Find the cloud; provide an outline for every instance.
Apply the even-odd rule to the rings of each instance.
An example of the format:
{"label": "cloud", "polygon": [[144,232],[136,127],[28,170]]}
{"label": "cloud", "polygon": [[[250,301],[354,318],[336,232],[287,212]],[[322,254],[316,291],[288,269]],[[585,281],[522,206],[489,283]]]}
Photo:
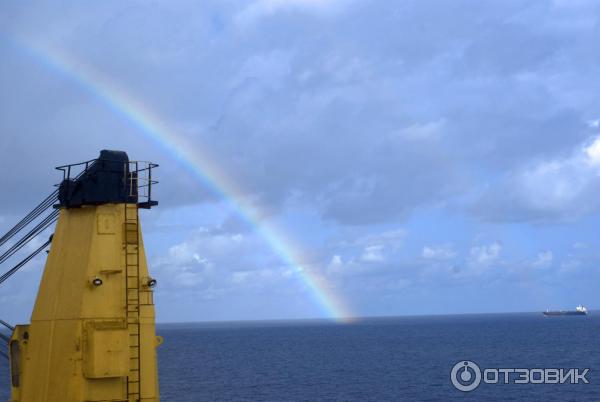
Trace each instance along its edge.
{"label": "cloud", "polygon": [[[591,110],[596,63],[578,54],[587,41],[595,38],[593,28],[578,22],[591,12],[575,8],[569,17],[562,6],[540,5],[523,8],[508,4],[473,5],[469,2],[458,2],[451,12],[445,3],[431,9],[423,4],[374,2],[298,0],[261,0],[244,3],[209,1],[202,8],[193,2],[155,7],[144,5],[97,4],[92,12],[74,3],[60,13],[50,6],[27,10],[14,6],[14,12],[28,16],[19,25],[4,15],[6,29],[29,37],[43,31],[45,41],[102,72],[174,128],[194,146],[202,147],[218,161],[218,168],[239,183],[268,210],[279,211],[293,197],[335,222],[347,225],[363,225],[407,219],[417,208],[443,205],[494,180],[507,169],[541,157],[553,156],[582,139],[577,127],[597,117]],[[217,196],[125,121],[67,77],[59,78],[13,47],[4,44],[8,61],[1,72],[11,87],[0,96],[5,115],[1,122],[3,131],[20,133],[1,156],[10,166],[18,162],[17,154],[33,162],[22,173],[33,181],[23,191],[23,197],[34,200],[40,189],[57,180],[49,167],[71,160],[74,154],[85,160],[105,146],[128,149],[136,158],[157,160],[161,165],[158,177],[168,177],[156,189],[164,207],[217,200]],[[242,17],[260,21],[250,30],[238,29],[235,21]],[[37,156],[30,145],[34,141],[49,152]],[[16,198],[4,197],[2,206],[20,206]],[[12,187],[19,181],[9,174],[2,181]],[[77,22],[75,15],[85,17],[85,30]],[[450,12],[461,17],[455,22],[447,20]],[[569,28],[560,41],[555,31]],[[583,62],[565,65],[569,59]]]}
{"label": "cloud", "polygon": [[588,121],[588,124],[590,128],[600,128],[600,119],[593,119]]}
{"label": "cloud", "polygon": [[[221,230],[221,224],[199,228],[185,240],[169,247],[167,255],[156,258],[153,262],[156,277],[161,278],[161,288],[168,291],[182,290],[197,291],[204,291],[210,288],[213,292],[228,290],[232,284],[236,285],[243,284],[244,272],[258,269],[269,258],[263,253],[251,253],[252,247],[258,247],[260,241],[253,235],[232,232],[226,233]],[[228,278],[232,279],[230,283]]]}
{"label": "cloud", "polygon": [[372,245],[366,247],[363,251],[361,258],[363,261],[370,262],[380,262],[384,260],[383,249],[384,251],[384,245]]}
{"label": "cloud", "polygon": [[334,255],[333,255],[330,262],[330,266],[333,267],[337,267],[343,265],[343,261],[341,256],[336,254]]}
{"label": "cloud", "polygon": [[490,264],[497,260],[500,256],[502,250],[502,246],[499,242],[496,242],[486,245],[472,247],[470,250],[470,257],[472,262],[478,265],[486,266]]}
{"label": "cloud", "polygon": [[600,137],[595,137],[588,146],[584,147],[584,152],[587,157],[587,162],[591,165],[596,166],[600,164]]}
{"label": "cloud", "polygon": [[326,12],[330,12],[335,8],[345,3],[349,3],[349,0],[254,0],[235,16],[235,19],[238,23],[247,24],[263,17],[268,17],[284,10],[289,10],[317,12],[321,13]]}
{"label": "cloud", "polygon": [[474,208],[477,213],[488,219],[502,221],[543,221],[572,220],[596,211],[600,208],[599,198],[600,194],[600,137],[592,137],[573,151],[570,155],[560,158],[538,161],[526,167],[512,171],[485,192]]}
{"label": "cloud", "polygon": [[447,260],[452,259],[457,256],[457,252],[449,245],[442,245],[440,246],[425,246],[422,251],[421,256],[426,259],[439,260]]}
{"label": "cloud", "polygon": [[438,138],[442,135],[444,127],[444,120],[440,120],[436,121],[427,122],[420,124],[414,124],[404,128],[398,130],[398,135],[403,137],[407,139],[418,140],[429,140]]}
{"label": "cloud", "polygon": [[533,266],[539,268],[548,268],[552,263],[554,259],[554,255],[552,251],[544,251],[539,253],[536,259],[533,263]]}
{"label": "cloud", "polygon": [[568,259],[562,262],[560,266],[560,272],[564,274],[571,274],[575,272],[576,272],[582,268],[582,261],[572,258],[573,259]]}
{"label": "cloud", "polygon": [[[202,306],[202,317],[239,317],[314,314],[295,272],[259,237],[254,226],[233,215],[227,200],[211,185],[225,176],[274,221],[306,247],[300,252],[310,269],[327,279],[363,312],[394,314],[406,305],[437,311],[455,303],[456,286],[470,284],[463,307],[482,306],[492,286],[499,284],[496,306],[504,306],[506,292],[514,291],[511,282],[532,286],[523,296],[565,292],[565,284],[582,291],[591,281],[577,282],[565,273],[561,285],[544,289],[528,280],[533,263],[548,264],[549,254],[538,256],[540,244],[553,244],[548,274],[577,261],[579,274],[598,264],[595,257],[571,246],[575,240],[595,249],[593,229],[598,224],[600,155],[598,124],[599,63],[597,50],[599,4],[592,2],[434,2],[257,0],[242,2],[210,0],[154,3],[97,2],[93,4],[48,2],[32,8],[17,2],[1,7],[0,130],[4,134],[0,157],[6,167],[0,173],[3,189],[0,225],[6,228],[50,191],[58,179],[52,166],[94,158],[100,148],[126,149],[133,158],[159,162],[155,194],[161,205],[145,217],[150,259],[161,285],[157,290],[172,317],[179,305]],[[40,40],[107,76],[142,107],[213,159],[215,176],[202,181],[197,175],[202,166],[188,166],[161,139],[151,138],[102,99],[94,89],[56,71],[11,39],[13,35]]]}

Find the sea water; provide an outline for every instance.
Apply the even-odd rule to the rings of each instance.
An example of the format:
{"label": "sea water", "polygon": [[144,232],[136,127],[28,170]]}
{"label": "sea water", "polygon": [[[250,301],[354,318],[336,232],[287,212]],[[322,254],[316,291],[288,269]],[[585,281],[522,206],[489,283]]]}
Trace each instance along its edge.
{"label": "sea water", "polygon": [[[157,331],[166,341],[158,348],[161,402],[233,401],[565,401],[600,401],[600,312],[596,315],[592,312],[588,317],[543,317],[542,313],[413,317],[366,319],[348,324],[325,321],[287,321],[181,324],[159,325]],[[450,375],[453,365],[464,360],[475,362],[483,372],[485,368],[590,369],[586,377],[590,384],[515,384],[512,379],[509,384],[491,384],[483,382],[472,392],[461,392],[453,386]],[[0,378],[4,378],[0,394],[2,400],[8,400],[8,374],[5,362],[0,369]]]}

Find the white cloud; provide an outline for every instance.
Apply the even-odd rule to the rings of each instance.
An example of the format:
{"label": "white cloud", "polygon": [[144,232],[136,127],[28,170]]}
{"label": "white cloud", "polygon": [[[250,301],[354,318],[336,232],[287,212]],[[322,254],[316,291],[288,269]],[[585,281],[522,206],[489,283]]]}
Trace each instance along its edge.
{"label": "white cloud", "polygon": [[200,285],[203,281],[202,275],[200,272],[196,272],[185,270],[183,272],[179,272],[174,275],[173,280],[176,285],[188,288],[192,288]]}
{"label": "white cloud", "polygon": [[354,243],[358,245],[382,245],[386,247],[393,248],[398,248],[402,245],[403,241],[406,236],[406,231],[403,229],[394,229],[396,230],[391,230],[373,234],[369,234],[358,238]]}
{"label": "white cloud", "polygon": [[441,119],[434,121],[428,122],[421,124],[414,124],[404,128],[398,131],[398,135],[405,139],[418,140],[426,140],[437,139],[440,135],[443,128],[445,124],[445,120]]}
{"label": "white cloud", "polygon": [[246,281],[249,276],[250,276],[250,272],[248,271],[239,271],[237,272],[233,272],[231,276],[231,281],[236,284],[240,284]]}
{"label": "white cloud", "polygon": [[329,264],[330,267],[338,267],[343,265],[343,261],[341,256],[336,254],[337,255],[333,255]]}
{"label": "white cloud", "polygon": [[384,261],[384,254],[383,256],[384,246],[382,245],[372,245],[364,248],[361,258],[363,261],[370,262],[379,262]]}
{"label": "white cloud", "polygon": [[[257,248],[257,240],[254,235],[237,233],[225,233],[220,230],[220,225],[212,227],[203,227],[197,230],[186,240],[170,247],[165,255],[158,258],[152,263],[154,273],[161,283],[161,291],[197,290],[203,293],[209,290],[214,297],[227,294],[234,286],[247,286],[247,270],[257,269],[268,257],[262,258],[266,250]],[[253,252],[256,248],[260,251]]]}
{"label": "white cloud", "polygon": [[553,161],[540,164],[530,170],[524,172],[520,175],[518,184],[529,193],[527,195],[532,206],[544,209],[553,209],[558,208],[574,200],[578,194],[582,191],[586,183],[584,176],[580,175],[582,166],[577,165],[574,160],[566,160],[562,161]]}
{"label": "white cloud", "polygon": [[572,273],[580,269],[582,265],[581,261],[577,259],[570,259],[563,262],[562,263],[560,267],[560,272],[568,274]]}
{"label": "white cloud", "polygon": [[526,192],[531,205],[542,209],[559,210],[570,206],[578,200],[580,196],[588,190],[598,176],[600,164],[600,137],[595,137],[568,157],[540,163],[533,167],[521,173],[517,184],[521,186],[521,190]]}
{"label": "white cloud", "polygon": [[588,162],[592,165],[596,165],[600,164],[600,137],[596,137],[591,143],[591,144],[584,148],[584,151],[587,156],[588,160]]}
{"label": "white cloud", "polygon": [[426,259],[443,260],[448,260],[454,258],[457,254],[455,250],[449,245],[442,245],[440,246],[425,246],[422,251],[422,257]]}
{"label": "white cloud", "polygon": [[471,248],[470,252],[471,260],[477,264],[486,265],[498,259],[501,253],[502,249],[502,245],[497,242],[488,245],[478,246]]}
{"label": "white cloud", "polygon": [[544,251],[539,253],[536,259],[533,263],[533,267],[545,268],[549,267],[552,263],[554,258],[552,251]]}
{"label": "white cloud", "polygon": [[564,157],[540,161],[522,169],[512,172],[497,185],[491,188],[480,201],[478,208],[482,213],[495,219],[508,220],[518,220],[523,218],[534,220],[542,219],[571,220],[600,208],[600,137],[592,137],[576,148],[571,154]]}

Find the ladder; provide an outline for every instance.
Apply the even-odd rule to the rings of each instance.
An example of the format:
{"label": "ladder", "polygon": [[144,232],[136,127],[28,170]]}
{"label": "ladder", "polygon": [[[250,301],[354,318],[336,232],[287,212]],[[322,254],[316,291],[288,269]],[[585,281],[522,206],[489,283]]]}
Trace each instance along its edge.
{"label": "ladder", "polygon": [[140,276],[139,267],[140,263],[139,252],[139,236],[138,207],[137,203],[125,203],[125,221],[124,240],[125,262],[126,284],[126,320],[129,337],[129,351],[130,361],[129,374],[127,378],[127,400],[130,402],[139,402],[141,399],[141,363],[140,354],[141,350],[140,333]]}

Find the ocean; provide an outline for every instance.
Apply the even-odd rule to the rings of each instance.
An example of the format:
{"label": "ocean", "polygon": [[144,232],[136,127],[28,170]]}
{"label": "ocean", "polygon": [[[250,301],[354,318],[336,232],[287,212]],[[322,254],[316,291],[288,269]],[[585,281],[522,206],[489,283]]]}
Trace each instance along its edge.
{"label": "ocean", "polygon": [[[366,319],[350,324],[340,324],[324,321],[285,321],[180,324],[158,325],[158,333],[166,339],[159,349],[159,371],[162,402],[236,401],[541,401],[600,401],[600,341],[600,315],[593,312],[588,317],[543,317],[541,313],[413,317]],[[472,392],[461,392],[453,386],[450,376],[453,365],[467,359],[483,368],[591,369],[586,375],[589,384],[514,384],[491,384],[484,381]],[[0,371],[3,380],[0,399],[8,400],[8,376],[5,363]]]}

